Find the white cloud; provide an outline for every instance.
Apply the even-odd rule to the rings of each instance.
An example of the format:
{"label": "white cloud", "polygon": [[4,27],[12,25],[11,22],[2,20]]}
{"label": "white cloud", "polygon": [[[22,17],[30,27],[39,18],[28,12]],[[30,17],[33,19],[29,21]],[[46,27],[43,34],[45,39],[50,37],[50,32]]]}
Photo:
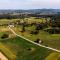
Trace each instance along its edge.
{"label": "white cloud", "polygon": [[25,9],[38,8],[60,8],[60,0],[0,0],[0,9],[8,9],[6,8],[11,9]]}

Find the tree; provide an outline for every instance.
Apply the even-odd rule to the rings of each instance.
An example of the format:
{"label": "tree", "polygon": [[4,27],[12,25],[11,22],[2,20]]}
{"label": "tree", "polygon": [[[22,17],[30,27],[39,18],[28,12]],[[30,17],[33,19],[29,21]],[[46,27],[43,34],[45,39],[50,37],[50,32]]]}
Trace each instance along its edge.
{"label": "tree", "polygon": [[36,30],[40,30],[44,28],[43,27],[42,24],[38,23],[40,24],[36,24]]}
{"label": "tree", "polygon": [[33,32],[32,30],[30,34],[32,34],[36,35],[40,32],[38,30],[34,30]]}
{"label": "tree", "polygon": [[22,25],[22,31],[20,32],[25,32],[25,26],[26,26],[24,22]]}

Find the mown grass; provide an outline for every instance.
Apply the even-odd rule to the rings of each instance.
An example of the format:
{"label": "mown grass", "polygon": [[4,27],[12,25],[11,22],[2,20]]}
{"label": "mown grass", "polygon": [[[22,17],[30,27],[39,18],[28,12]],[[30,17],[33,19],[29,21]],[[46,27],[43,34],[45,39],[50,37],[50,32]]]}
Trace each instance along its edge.
{"label": "mown grass", "polygon": [[60,57],[59,59],[60,55],[59,53],[52,53],[48,56],[47,56],[45,60],[60,60]]}
{"label": "mown grass", "polygon": [[[45,23],[46,22],[45,18],[37,19],[34,18],[36,17],[31,17],[26,19],[25,17],[24,21],[28,23],[39,23],[37,22],[43,23],[41,22]],[[49,20],[48,19],[48,21],[49,21]]]}
{"label": "mown grass", "polygon": [[[40,19],[36,19],[33,17],[29,17],[31,18],[26,18],[25,17],[24,22],[31,23],[35,23],[33,22],[39,23],[37,22],[43,23],[41,22],[45,23],[46,21],[44,18]],[[17,23],[15,22],[20,21],[20,22],[24,19],[0,19],[0,25],[3,24],[1,25],[6,24],[10,24],[12,22]]]}
{"label": "mown grass", "polygon": [[0,42],[0,52],[3,52],[4,55],[7,56],[8,59],[13,60],[17,57],[12,53],[12,51],[8,49],[5,45]]}
{"label": "mown grass", "polygon": [[[44,42],[41,44],[48,45],[49,46],[60,50],[60,34],[50,34],[42,30],[39,31],[39,34],[35,35],[33,34],[32,36],[30,33],[33,29],[34,31],[34,26],[30,27],[26,27],[26,31],[23,33],[20,32],[22,28],[20,26],[12,28],[17,34],[24,36],[24,37],[33,41],[34,41],[38,38]],[[30,29],[29,30],[29,28],[30,28]]]}
{"label": "mown grass", "polygon": [[[17,56],[13,53],[14,52],[10,50],[6,45],[6,44],[1,43],[1,41],[5,41],[10,38],[13,38],[13,35],[8,28],[4,26],[0,26],[1,30],[0,28],[0,52],[1,52],[10,60],[14,60],[16,57]],[[8,34],[9,36],[9,37],[4,39],[2,38],[1,38],[4,34]]]}
{"label": "mown grass", "polygon": [[[49,60],[50,59],[50,60],[59,60],[60,59],[60,53],[54,52],[54,51],[45,48],[47,48],[39,47],[40,46],[35,45],[19,37],[14,37],[14,38],[4,39],[4,40],[2,40],[0,39],[0,44],[2,44],[0,45],[1,46],[1,50],[10,60]],[[60,49],[59,45],[60,46],[60,42],[59,42],[60,40],[59,39],[60,39],[59,37],[60,35],[51,35],[43,31],[40,31],[38,35],[30,35],[29,32],[22,33],[20,32],[21,31],[21,28],[20,27],[17,28],[17,27],[13,28],[16,33],[21,35],[31,40],[35,41],[37,38],[40,38],[44,42],[44,44],[48,44],[49,46],[55,47],[55,48],[58,47]],[[28,28],[28,29],[30,29],[30,30],[32,29],[33,30],[34,29],[34,26]],[[32,50],[28,50],[30,47]],[[31,22],[33,18],[31,18]],[[2,35],[2,32],[0,36]],[[57,38],[57,40],[55,40]],[[2,29],[2,27],[1,28]],[[27,29],[27,28],[26,29]],[[4,31],[5,31],[5,30]],[[59,39],[58,38],[59,38]]]}
{"label": "mown grass", "polygon": [[[11,34],[7,32],[6,31],[5,29],[2,33],[0,30],[0,51],[2,51],[5,56],[8,56],[6,57],[10,60],[46,60],[44,59],[49,58],[47,57],[51,55],[49,54],[55,53],[57,53],[53,51],[42,47],[40,47],[29,42],[19,37],[15,37],[2,40],[1,37],[4,33],[6,33]],[[58,57],[55,58],[60,59],[59,55]],[[30,48],[33,50],[28,50]],[[53,58],[55,57],[51,57],[51,59]],[[60,54],[59,52],[58,54]],[[28,36],[29,36],[29,35],[28,34]]]}
{"label": "mown grass", "polygon": [[1,25],[6,24],[10,24],[11,22],[15,22],[19,19],[0,19],[0,25],[3,24]]}
{"label": "mown grass", "polygon": [[[4,41],[2,41],[0,42],[4,44],[10,49],[12,50],[10,51],[14,51],[15,55],[16,53],[16,59],[14,60],[44,60],[49,54],[53,52],[53,51],[50,50],[45,48],[40,47],[29,42],[19,37],[15,37],[17,38],[8,39]],[[28,48],[33,48],[33,50],[29,51]],[[54,51],[54,53],[55,53],[55,52]],[[8,52],[8,54],[9,54],[9,53]],[[12,57],[13,57],[13,56],[12,55]],[[13,52],[12,52],[12,53],[13,53]]]}

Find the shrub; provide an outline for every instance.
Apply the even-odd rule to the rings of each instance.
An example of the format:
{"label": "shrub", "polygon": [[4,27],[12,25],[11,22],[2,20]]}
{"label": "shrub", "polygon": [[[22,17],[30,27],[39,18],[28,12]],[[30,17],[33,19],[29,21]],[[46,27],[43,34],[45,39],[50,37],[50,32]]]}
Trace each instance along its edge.
{"label": "shrub", "polygon": [[4,39],[9,37],[9,35],[7,34],[3,34],[1,38]]}
{"label": "shrub", "polygon": [[30,34],[32,34],[36,35],[40,32],[38,30],[34,30],[33,32],[32,30]]}

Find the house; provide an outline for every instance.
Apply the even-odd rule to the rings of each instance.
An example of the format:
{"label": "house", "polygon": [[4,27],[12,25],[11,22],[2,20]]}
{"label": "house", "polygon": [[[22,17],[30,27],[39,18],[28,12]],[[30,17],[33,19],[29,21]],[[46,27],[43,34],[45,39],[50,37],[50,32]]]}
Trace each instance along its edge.
{"label": "house", "polygon": [[35,41],[33,42],[40,43],[44,43],[39,39],[38,39]]}
{"label": "house", "polygon": [[14,27],[14,25],[9,25],[9,27]]}

